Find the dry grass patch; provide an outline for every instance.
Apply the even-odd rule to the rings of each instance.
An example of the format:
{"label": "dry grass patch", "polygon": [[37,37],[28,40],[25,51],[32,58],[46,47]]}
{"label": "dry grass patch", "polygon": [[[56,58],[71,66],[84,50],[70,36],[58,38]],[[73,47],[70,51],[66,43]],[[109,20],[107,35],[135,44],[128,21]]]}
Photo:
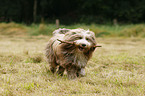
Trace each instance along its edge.
{"label": "dry grass patch", "polygon": [[23,36],[27,35],[27,31],[25,26],[20,24],[17,24],[12,22],[10,23],[0,23],[0,35],[14,35]]}

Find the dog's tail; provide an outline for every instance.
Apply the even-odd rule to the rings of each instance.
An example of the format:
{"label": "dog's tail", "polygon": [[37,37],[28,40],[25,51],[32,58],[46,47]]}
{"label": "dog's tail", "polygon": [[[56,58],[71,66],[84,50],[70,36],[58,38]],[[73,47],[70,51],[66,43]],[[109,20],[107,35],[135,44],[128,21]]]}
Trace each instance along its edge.
{"label": "dog's tail", "polygon": [[64,29],[62,29],[60,28],[56,30],[53,32],[54,37],[56,34],[64,34],[68,32],[69,31],[71,30],[69,29],[62,28]]}

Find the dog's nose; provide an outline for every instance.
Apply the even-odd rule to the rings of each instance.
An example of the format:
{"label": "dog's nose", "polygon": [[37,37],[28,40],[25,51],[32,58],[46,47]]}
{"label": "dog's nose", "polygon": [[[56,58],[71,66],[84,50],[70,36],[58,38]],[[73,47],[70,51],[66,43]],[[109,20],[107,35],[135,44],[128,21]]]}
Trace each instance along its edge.
{"label": "dog's nose", "polygon": [[86,47],[86,44],[82,44],[82,47]]}

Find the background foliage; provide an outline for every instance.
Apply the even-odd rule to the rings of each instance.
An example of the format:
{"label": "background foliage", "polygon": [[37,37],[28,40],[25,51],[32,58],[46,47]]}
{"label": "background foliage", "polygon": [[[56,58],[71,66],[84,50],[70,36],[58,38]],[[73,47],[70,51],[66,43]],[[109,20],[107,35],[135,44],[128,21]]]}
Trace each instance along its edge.
{"label": "background foliage", "polygon": [[[60,19],[62,25],[63,24],[82,23],[87,23],[85,24],[92,23],[104,23],[109,22],[115,19],[122,23],[137,23],[142,22],[142,24],[145,20],[145,0],[118,0],[120,1],[112,0],[0,0],[0,22],[10,22],[8,21],[23,22],[29,24],[33,22],[34,22],[34,18],[36,18],[35,22],[39,23],[44,21],[50,23],[54,22],[55,19]],[[34,10],[34,6],[37,9],[35,10]],[[35,14],[34,15],[34,11],[37,13]]]}
{"label": "background foliage", "polygon": [[[88,24],[90,25],[84,24],[75,24],[73,25],[61,25],[58,27],[63,28],[74,29],[78,28],[82,28],[86,30],[90,29],[90,30],[94,32],[96,37],[103,37],[101,38],[108,37],[129,37],[144,38],[145,36],[145,24],[132,24],[116,25],[94,24]],[[25,24],[20,24],[12,22],[10,23],[0,23],[0,35],[7,36],[14,36],[12,35],[19,36],[37,36],[41,35],[46,36],[52,36],[52,32],[57,29],[57,28],[55,24],[42,24],[44,23],[36,24],[32,24],[28,26]]]}

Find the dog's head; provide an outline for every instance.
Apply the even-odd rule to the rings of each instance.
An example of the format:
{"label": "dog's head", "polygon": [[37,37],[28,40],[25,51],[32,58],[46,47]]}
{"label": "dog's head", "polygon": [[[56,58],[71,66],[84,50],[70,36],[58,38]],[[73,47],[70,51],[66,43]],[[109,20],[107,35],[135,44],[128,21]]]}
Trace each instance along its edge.
{"label": "dog's head", "polygon": [[69,32],[65,33],[65,36],[64,41],[73,42],[75,43],[73,44],[77,47],[75,47],[78,51],[79,52],[83,52],[87,51],[91,49],[92,50],[96,49],[95,48],[94,46],[96,45],[95,36],[93,32],[88,30],[80,29],[71,29],[73,30],[69,30]]}

